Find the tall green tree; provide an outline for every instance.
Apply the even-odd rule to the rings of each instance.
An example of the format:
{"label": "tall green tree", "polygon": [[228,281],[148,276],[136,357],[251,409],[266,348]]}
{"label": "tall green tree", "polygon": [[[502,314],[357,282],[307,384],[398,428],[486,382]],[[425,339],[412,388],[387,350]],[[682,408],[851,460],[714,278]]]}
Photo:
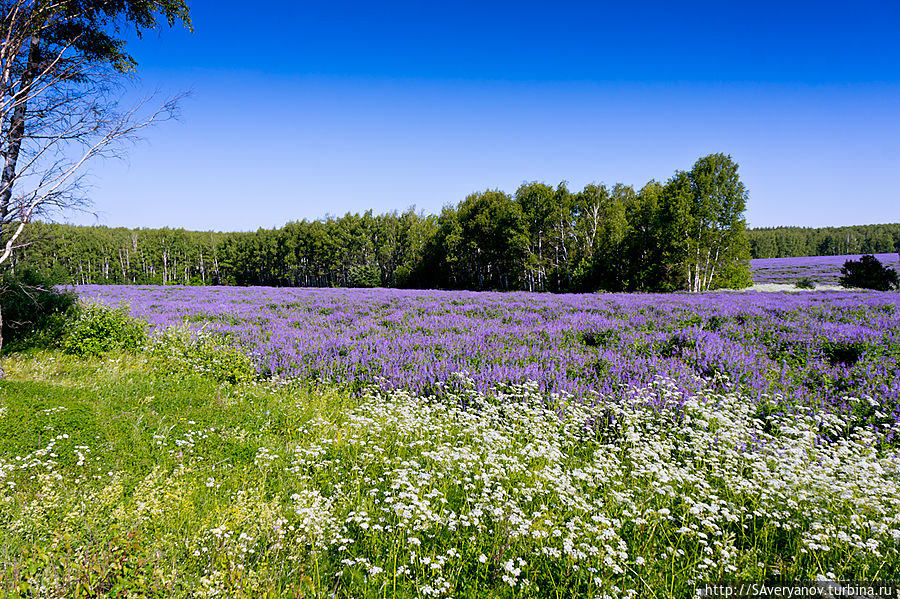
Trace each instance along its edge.
{"label": "tall green tree", "polygon": [[574,277],[577,289],[592,290],[603,286],[602,271],[606,261],[601,249],[604,227],[606,219],[605,210],[609,203],[609,189],[604,185],[590,184],[574,195],[572,203],[572,218],[574,225]]}
{"label": "tall green tree", "polygon": [[574,281],[573,279],[576,255],[576,235],[575,196],[568,188],[566,182],[560,182],[554,191],[552,208],[548,221],[550,226],[548,239],[551,247],[551,266],[548,275],[548,291],[560,292],[572,290]]}
{"label": "tall green tree", "polygon": [[542,291],[546,289],[548,267],[550,261],[547,254],[550,249],[547,242],[549,229],[552,225],[550,221],[551,216],[554,212],[555,193],[552,187],[544,183],[533,182],[522,184],[515,193],[515,200],[519,205],[526,225],[529,246],[526,261],[525,287],[531,291]]}
{"label": "tall green tree", "polygon": [[436,217],[433,228],[424,242],[420,261],[414,265],[404,283],[407,287],[430,288],[456,288],[465,286],[468,280],[467,274],[463,265],[463,240],[457,210],[451,206],[445,206],[440,215]]}
{"label": "tall green tree", "polygon": [[738,165],[728,155],[713,154],[699,159],[689,173],[678,173],[670,182],[670,214],[664,225],[672,228],[673,240],[676,244],[674,250],[682,263],[686,289],[695,292],[704,291],[721,285],[746,286],[749,282],[749,243],[744,215],[748,194],[738,175]]}
{"label": "tall green tree", "polygon": [[464,274],[469,288],[508,290],[521,288],[524,279],[525,261],[528,244],[527,226],[520,207],[509,195],[497,190],[490,190],[468,196],[460,205],[457,211],[458,231],[459,238],[455,243],[458,264],[465,268]]}
{"label": "tall green tree", "polygon": [[[663,186],[660,196],[655,222],[655,246],[652,254],[661,270],[665,273],[664,280],[659,281],[658,285],[675,290],[689,288],[689,278],[686,264],[688,260],[692,222],[691,212],[693,201],[689,174],[684,171],[677,171]],[[661,289],[655,287],[654,291]]]}
{"label": "tall green tree", "polygon": [[660,206],[665,187],[653,179],[643,187],[626,206],[626,218],[629,228],[624,244],[625,266],[625,281],[624,290],[629,291],[661,291],[670,290],[670,274],[665,266],[666,262],[663,253],[667,246],[660,220]]}

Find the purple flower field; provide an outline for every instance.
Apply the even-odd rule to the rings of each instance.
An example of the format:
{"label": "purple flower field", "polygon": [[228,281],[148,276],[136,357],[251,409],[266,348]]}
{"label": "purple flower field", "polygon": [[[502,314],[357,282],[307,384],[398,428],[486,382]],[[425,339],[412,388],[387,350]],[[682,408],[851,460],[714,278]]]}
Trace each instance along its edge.
{"label": "purple flower field", "polygon": [[78,286],[81,297],[111,304],[127,303],[135,316],[148,320],[154,328],[187,324],[222,333],[254,357],[263,373],[352,384],[376,383],[385,388],[401,388],[420,393],[434,393],[459,372],[467,373],[479,390],[488,390],[499,384],[537,381],[544,392],[565,392],[586,400],[596,393],[607,395],[650,384],[659,377],[671,379],[687,392],[711,385],[742,388],[757,402],[851,409],[860,400],[886,420],[900,417],[900,293],[813,292],[792,294],[728,293],[657,295],[600,294],[568,295],[387,290],[208,287]]}
{"label": "purple flower field", "polygon": [[[851,255],[778,258],[757,259],[751,260],[751,270],[754,284],[776,283],[781,284],[795,284],[799,278],[809,277],[818,285],[837,285],[840,275],[840,269],[847,260],[860,260],[861,254]],[[900,256],[896,253],[874,254],[882,264],[892,267],[900,271]]]}

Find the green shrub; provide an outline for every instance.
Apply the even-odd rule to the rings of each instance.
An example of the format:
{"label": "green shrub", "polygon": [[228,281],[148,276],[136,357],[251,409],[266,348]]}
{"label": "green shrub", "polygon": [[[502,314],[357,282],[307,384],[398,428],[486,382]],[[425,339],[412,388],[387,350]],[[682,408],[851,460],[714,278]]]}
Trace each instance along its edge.
{"label": "green shrub", "polygon": [[136,351],[143,347],[147,340],[147,323],[130,316],[127,306],[111,307],[100,304],[88,303],[77,305],[77,315],[62,339],[61,346],[64,352],[81,356],[99,356],[115,350]]}
{"label": "green shrub", "polygon": [[76,298],[75,293],[56,290],[52,280],[33,271],[25,270],[14,274],[6,273],[0,280],[0,308],[2,316],[2,336],[5,347],[11,350],[18,350],[28,346],[46,346],[59,341],[65,329],[65,324],[73,314]]}
{"label": "green shrub", "polygon": [[170,372],[188,372],[209,376],[218,381],[235,384],[253,381],[257,376],[257,370],[251,358],[238,350],[228,345],[219,337],[205,330],[196,331],[188,327],[169,328],[163,333],[154,337],[149,347],[150,354],[157,367]]}
{"label": "green shrub", "polygon": [[815,283],[812,278],[808,277],[803,277],[798,279],[794,286],[800,289],[806,289],[808,290],[815,289]]}
{"label": "green shrub", "polygon": [[348,279],[348,285],[351,287],[378,287],[381,283],[381,277],[378,267],[373,265],[355,265],[350,268]]}
{"label": "green shrub", "polygon": [[876,258],[872,255],[863,255],[858,261],[848,260],[840,270],[842,275],[840,279],[841,286],[887,291],[900,285],[897,272],[893,268],[885,266]]}

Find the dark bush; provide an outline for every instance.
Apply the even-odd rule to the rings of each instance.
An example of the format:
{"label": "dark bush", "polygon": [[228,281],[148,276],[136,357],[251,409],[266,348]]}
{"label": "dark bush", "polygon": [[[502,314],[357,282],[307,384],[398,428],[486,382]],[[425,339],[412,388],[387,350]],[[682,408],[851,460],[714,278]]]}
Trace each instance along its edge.
{"label": "dark bush", "polygon": [[15,351],[30,346],[45,346],[59,340],[65,331],[65,324],[74,312],[76,296],[73,292],[61,291],[54,288],[54,282],[47,277],[29,270],[21,270],[15,273],[5,273],[0,279],[0,308],[2,316],[2,336],[4,349]]}
{"label": "dark bush", "polygon": [[796,281],[795,286],[799,289],[803,289],[810,290],[815,289],[815,283],[813,279],[809,277],[802,277]]}
{"label": "dark bush", "polygon": [[582,341],[589,347],[606,347],[617,344],[620,338],[618,332],[612,329],[607,329],[605,330],[582,332]]}
{"label": "dark bush", "polygon": [[822,350],[823,354],[833,366],[840,364],[847,366],[852,366],[858,362],[865,352],[867,348],[866,343],[859,341],[832,341],[826,340],[822,342]]}
{"label": "dark bush", "polygon": [[683,333],[678,333],[669,338],[668,340],[658,345],[658,351],[661,356],[668,358],[682,358],[689,352],[697,347],[697,341]]}
{"label": "dark bush", "polygon": [[892,268],[882,265],[880,261],[872,255],[863,255],[859,261],[848,260],[840,270],[842,275],[839,279],[841,286],[869,289],[884,291],[898,287],[898,273]]}

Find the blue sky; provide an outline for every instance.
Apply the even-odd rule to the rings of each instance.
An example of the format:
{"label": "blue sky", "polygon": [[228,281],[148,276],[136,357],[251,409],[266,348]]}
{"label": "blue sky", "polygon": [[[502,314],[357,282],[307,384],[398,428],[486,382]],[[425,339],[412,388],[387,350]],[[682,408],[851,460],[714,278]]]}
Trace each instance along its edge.
{"label": "blue sky", "polygon": [[835,4],[824,2],[660,2],[626,3],[532,2],[268,2],[249,12],[245,2],[195,0],[190,3],[195,33],[166,29],[130,43],[141,77],[130,97],[156,92],[162,97],[190,89],[180,120],[149,129],[125,159],[93,163],[90,194],[97,216],[79,215],[73,222],[113,226],[176,227],[204,230],[248,230],[349,212],[415,209],[433,213],[474,191],[497,188],[512,193],[524,181],[567,182],[572,190],[594,183],[642,185],[690,168],[697,157],[718,151],[732,155],[751,194],[747,215],[750,226],[859,224],[900,221],[900,4],[893,0]]}

